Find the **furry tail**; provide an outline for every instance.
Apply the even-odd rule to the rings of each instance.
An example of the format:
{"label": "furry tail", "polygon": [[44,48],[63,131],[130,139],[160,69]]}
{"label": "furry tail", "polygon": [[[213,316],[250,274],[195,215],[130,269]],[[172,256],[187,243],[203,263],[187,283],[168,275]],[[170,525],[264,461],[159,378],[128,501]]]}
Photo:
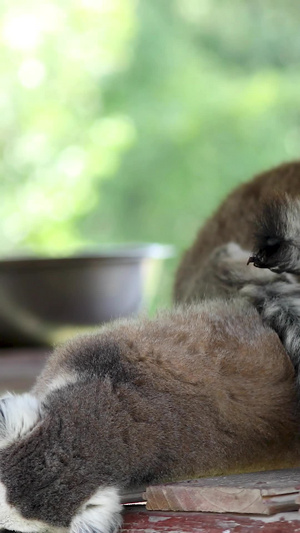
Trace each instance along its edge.
{"label": "furry tail", "polygon": [[296,274],[300,274],[300,199],[291,199],[286,195],[282,196],[278,195],[268,203],[264,205],[256,223],[255,242],[253,255],[249,259],[248,263],[253,263],[256,267],[263,268],[267,268],[277,273],[286,272]]}

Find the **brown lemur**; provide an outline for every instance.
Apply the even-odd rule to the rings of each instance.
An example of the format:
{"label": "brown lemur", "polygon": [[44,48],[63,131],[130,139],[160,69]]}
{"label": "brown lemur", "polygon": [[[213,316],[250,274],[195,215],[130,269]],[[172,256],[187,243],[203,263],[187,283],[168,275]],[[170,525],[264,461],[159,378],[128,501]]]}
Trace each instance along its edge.
{"label": "brown lemur", "polygon": [[[254,266],[265,266],[270,259],[268,246],[274,244],[279,235],[260,234],[259,246],[251,257],[254,264],[246,265],[250,255],[253,227],[247,215],[256,208],[257,198],[266,195],[271,183],[287,180],[287,191],[292,197],[300,176],[298,162],[280,168],[243,186],[224,203],[224,214],[220,211],[200,233],[196,244],[186,256],[177,276],[176,299],[183,302],[170,311],[162,312],[153,320],[144,317],[107,324],[94,333],[80,336],[55,349],[32,391],[21,395],[8,395],[0,400],[0,528],[23,532],[72,533],[114,533],[121,522],[120,491],[143,484],[215,473],[286,466],[300,463],[299,419],[294,368],[275,330],[280,330],[262,309],[264,305],[254,291],[281,285],[299,290],[292,274],[278,274]],[[219,219],[225,220],[227,215],[228,225],[218,234]],[[208,263],[217,270],[207,279]],[[286,300],[288,292],[279,290],[278,299]],[[291,238],[286,233],[277,250]],[[247,208],[240,205],[244,193]],[[293,308],[293,302],[287,301],[287,311]],[[280,268],[282,260],[271,268]],[[201,301],[205,295],[211,300]]]}
{"label": "brown lemur", "polygon": [[246,267],[247,260],[254,245],[254,235],[256,228],[256,221],[262,213],[262,207],[279,194],[287,194],[291,199],[300,197],[300,161],[283,164],[259,175],[235,189],[223,202],[217,210],[199,231],[194,242],[184,255],[177,270],[174,288],[174,302],[190,302],[208,298],[232,295],[236,291],[243,287],[247,281],[259,284],[272,279],[278,280],[275,275],[267,271],[259,271],[252,267]]}
{"label": "brown lemur", "polygon": [[[277,332],[293,362],[297,377],[298,394],[300,397],[300,378],[299,374],[300,350],[300,161],[284,164],[259,175],[249,182],[243,184],[233,191],[207,223],[200,230],[192,246],[185,254],[177,271],[174,289],[174,299],[178,302],[190,302],[215,297],[231,297],[246,296],[260,313],[263,320]],[[253,249],[255,254],[250,256]]]}

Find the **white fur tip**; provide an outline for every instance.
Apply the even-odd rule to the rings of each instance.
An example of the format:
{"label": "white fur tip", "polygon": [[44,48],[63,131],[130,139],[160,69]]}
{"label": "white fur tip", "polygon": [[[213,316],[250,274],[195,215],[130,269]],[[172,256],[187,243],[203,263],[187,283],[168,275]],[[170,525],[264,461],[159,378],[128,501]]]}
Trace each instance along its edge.
{"label": "white fur tip", "polygon": [[2,448],[13,442],[30,431],[34,427],[41,417],[41,407],[36,397],[30,394],[26,393],[27,394],[17,395],[8,394],[0,398],[0,448]]}
{"label": "white fur tip", "polygon": [[71,533],[116,533],[119,529],[121,525],[121,514],[122,507],[120,503],[120,498],[118,489],[111,487],[99,488],[96,493],[83,505],[81,509],[71,522],[70,529]]}

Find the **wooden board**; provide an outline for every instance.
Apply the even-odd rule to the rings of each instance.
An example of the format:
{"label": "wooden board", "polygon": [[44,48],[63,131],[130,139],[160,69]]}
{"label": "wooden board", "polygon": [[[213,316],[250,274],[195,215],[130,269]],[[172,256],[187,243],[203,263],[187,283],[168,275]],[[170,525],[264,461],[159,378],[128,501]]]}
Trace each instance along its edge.
{"label": "wooden board", "polygon": [[195,511],[221,513],[240,513],[269,515],[280,512],[298,510],[300,505],[299,501],[300,483],[300,468],[283,470],[207,478],[147,487],[145,495],[148,510]]}
{"label": "wooden board", "polygon": [[123,523],[120,533],[220,533],[300,533],[300,513],[288,513],[276,515],[271,517],[263,516],[225,515],[188,512],[190,513],[164,512],[149,512],[129,508],[124,512]]}

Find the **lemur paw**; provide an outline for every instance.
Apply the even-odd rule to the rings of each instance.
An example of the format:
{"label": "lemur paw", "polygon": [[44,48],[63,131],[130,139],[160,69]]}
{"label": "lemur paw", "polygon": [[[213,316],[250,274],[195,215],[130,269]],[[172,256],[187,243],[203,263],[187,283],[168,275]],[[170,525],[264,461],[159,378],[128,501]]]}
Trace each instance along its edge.
{"label": "lemur paw", "polygon": [[233,242],[228,243],[224,244],[215,249],[214,254],[215,259],[220,261],[225,260],[242,261],[246,261],[249,255],[248,251],[241,248],[237,243]]}

